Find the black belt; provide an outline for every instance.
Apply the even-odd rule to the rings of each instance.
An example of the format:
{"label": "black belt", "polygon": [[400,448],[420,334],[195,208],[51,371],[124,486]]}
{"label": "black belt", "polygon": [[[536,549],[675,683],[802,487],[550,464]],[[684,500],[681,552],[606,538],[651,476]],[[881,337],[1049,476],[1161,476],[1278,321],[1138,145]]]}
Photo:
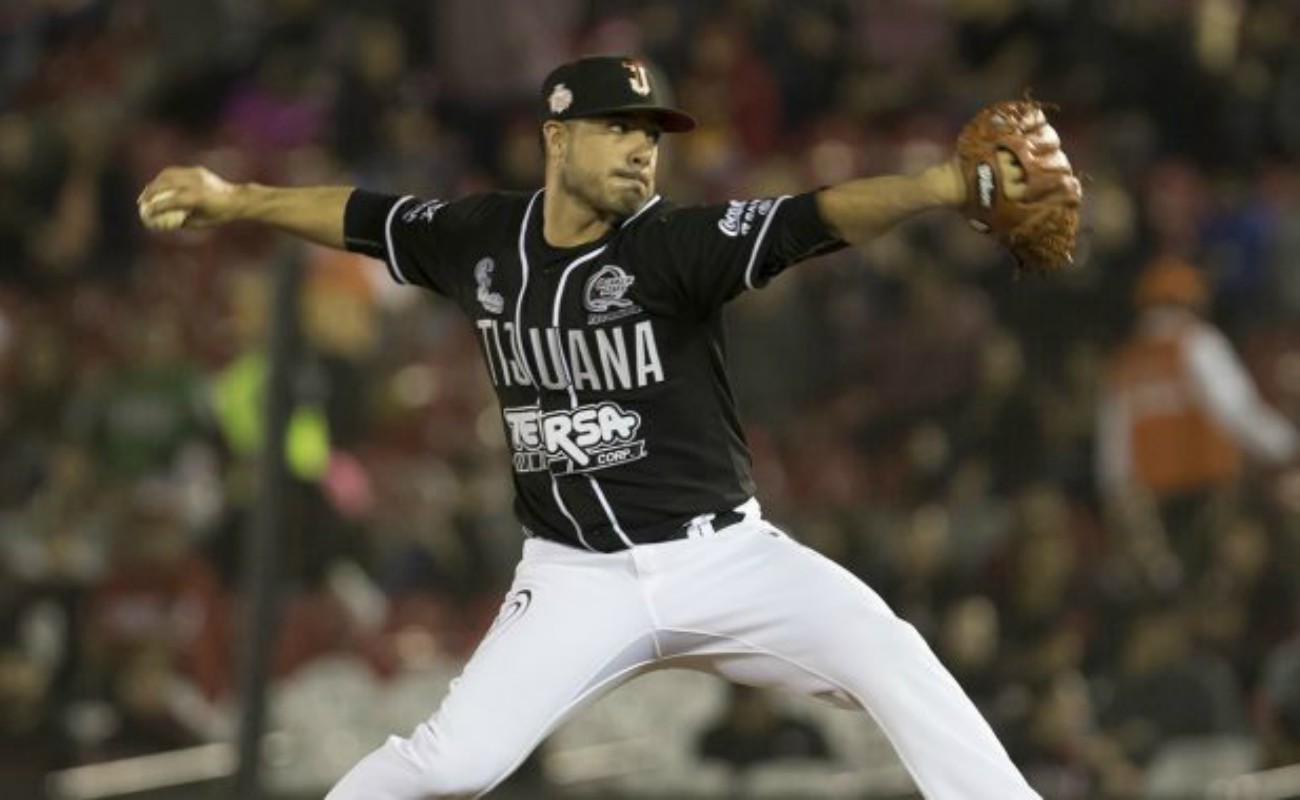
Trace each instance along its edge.
{"label": "black belt", "polygon": [[[744,520],[744,514],[732,509],[716,513],[711,519],[710,524],[715,534]],[[673,539],[682,539],[689,538],[690,522],[678,527],[678,535]]]}
{"label": "black belt", "polygon": [[[691,538],[691,520],[677,526],[668,526],[639,530],[633,538],[633,545],[646,545],[663,543]],[[733,509],[728,509],[714,514],[710,522],[713,532],[717,533],[744,520],[744,514]],[[601,552],[619,552],[627,549],[620,540],[614,548],[595,548]]]}

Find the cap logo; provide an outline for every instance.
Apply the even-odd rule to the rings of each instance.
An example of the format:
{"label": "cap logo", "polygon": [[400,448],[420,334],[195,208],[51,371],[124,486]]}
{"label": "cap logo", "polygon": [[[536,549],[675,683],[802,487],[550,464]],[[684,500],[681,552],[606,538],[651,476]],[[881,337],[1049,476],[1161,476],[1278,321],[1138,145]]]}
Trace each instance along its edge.
{"label": "cap logo", "polygon": [[548,100],[549,109],[554,114],[561,114],[571,106],[573,101],[573,94],[562,82],[555,85],[550,94]]}
{"label": "cap logo", "polygon": [[649,77],[645,68],[642,64],[634,61],[626,61],[622,64],[631,74],[629,78],[629,83],[633,91],[644,97],[649,95],[651,91]]}

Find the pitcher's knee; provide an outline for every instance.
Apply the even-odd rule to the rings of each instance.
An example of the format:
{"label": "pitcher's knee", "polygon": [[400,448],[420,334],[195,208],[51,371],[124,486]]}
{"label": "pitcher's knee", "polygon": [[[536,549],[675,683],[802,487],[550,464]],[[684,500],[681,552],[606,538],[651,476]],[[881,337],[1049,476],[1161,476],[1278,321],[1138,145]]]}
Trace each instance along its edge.
{"label": "pitcher's knee", "polygon": [[885,614],[874,615],[866,629],[867,634],[878,646],[914,646],[918,644],[928,647],[923,637],[913,624],[905,619],[890,612]]}
{"label": "pitcher's knee", "polygon": [[480,758],[462,756],[458,758],[444,758],[437,761],[429,768],[426,784],[427,788],[427,800],[470,800],[479,796],[495,785],[506,768],[497,763]]}
{"label": "pitcher's knee", "polygon": [[421,726],[410,739],[393,737],[357,764],[333,789],[325,800],[466,800],[480,796],[495,785],[511,768],[516,755],[486,741],[475,745],[442,743],[428,726]]}
{"label": "pitcher's knee", "polygon": [[508,737],[490,738],[478,738],[473,741],[440,741],[430,726],[423,724],[406,744],[408,752],[422,768],[426,795],[429,800],[458,800],[478,797],[502,779],[520,757],[514,748],[508,747]]}

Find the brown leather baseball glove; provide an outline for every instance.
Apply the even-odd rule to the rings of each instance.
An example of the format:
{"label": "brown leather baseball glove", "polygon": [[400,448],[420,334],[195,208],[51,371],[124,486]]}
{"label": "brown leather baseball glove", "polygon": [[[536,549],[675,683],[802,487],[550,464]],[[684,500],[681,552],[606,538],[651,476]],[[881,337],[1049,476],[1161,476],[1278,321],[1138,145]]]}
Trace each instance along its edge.
{"label": "brown leather baseball glove", "polygon": [[1051,272],[1072,265],[1082,193],[1081,185],[1060,145],[1059,135],[1048,122],[1042,105],[1029,99],[998,102],[983,109],[964,126],[957,140],[957,156],[967,187],[967,201],[963,210],[974,228],[997,238],[1017,259],[1017,274]]}

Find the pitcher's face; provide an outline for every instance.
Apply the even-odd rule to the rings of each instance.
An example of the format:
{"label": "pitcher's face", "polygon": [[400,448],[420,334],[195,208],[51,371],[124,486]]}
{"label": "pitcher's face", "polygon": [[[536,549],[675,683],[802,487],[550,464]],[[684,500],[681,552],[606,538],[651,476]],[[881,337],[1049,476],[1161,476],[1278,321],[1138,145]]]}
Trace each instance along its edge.
{"label": "pitcher's face", "polygon": [[573,120],[565,123],[547,123],[563,126],[551,146],[550,157],[557,159],[559,188],[603,215],[629,217],[654,195],[660,127],[650,116],[632,113]]}

